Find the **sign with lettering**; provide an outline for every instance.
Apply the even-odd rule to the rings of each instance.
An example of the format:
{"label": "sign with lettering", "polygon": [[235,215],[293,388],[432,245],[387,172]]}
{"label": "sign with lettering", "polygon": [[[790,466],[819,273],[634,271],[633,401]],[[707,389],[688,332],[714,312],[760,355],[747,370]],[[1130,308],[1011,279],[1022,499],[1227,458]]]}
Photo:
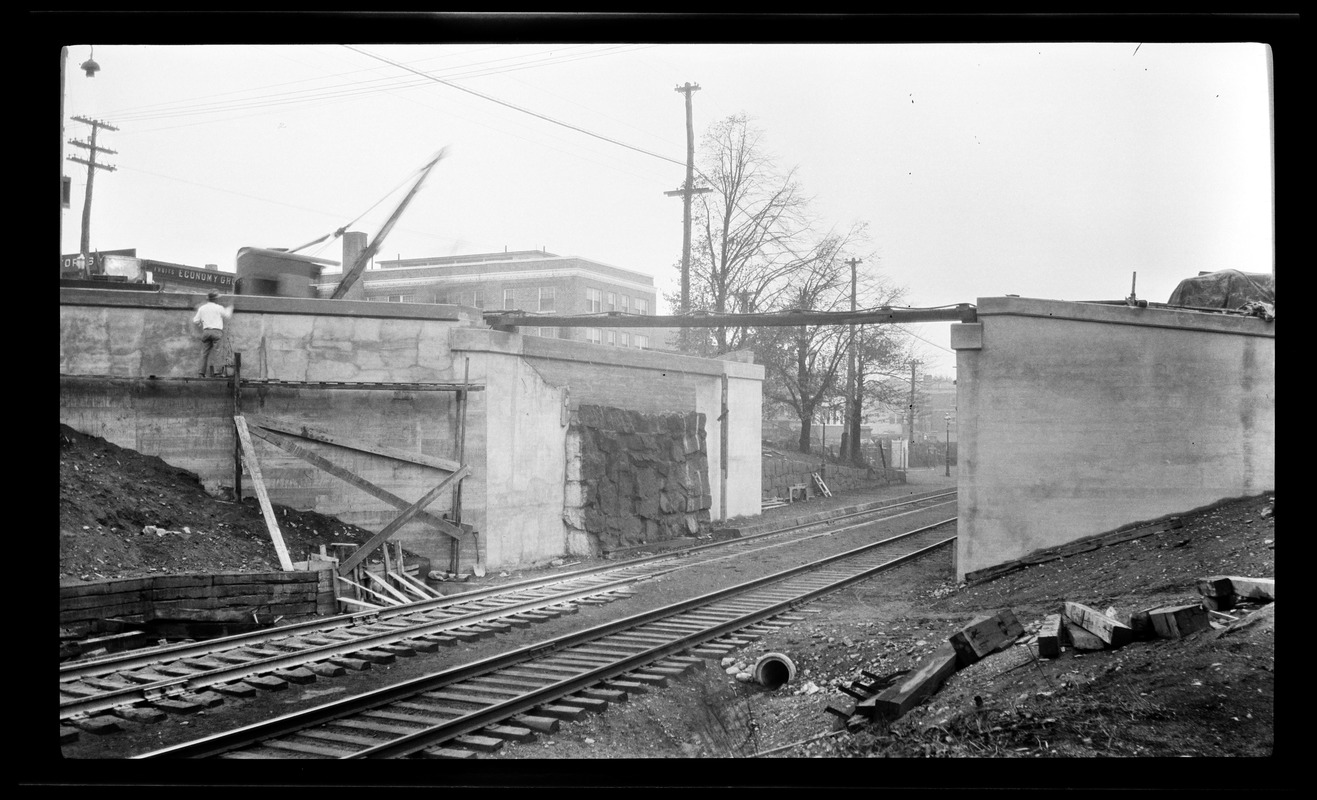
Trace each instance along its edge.
{"label": "sign with lettering", "polygon": [[212,270],[197,269],[143,259],[141,270],[151,272],[154,283],[185,283],[200,286],[210,286],[218,289],[231,290],[234,284],[235,275],[231,273],[224,273]]}
{"label": "sign with lettering", "polygon": [[[90,274],[104,273],[104,265],[103,256],[112,255],[136,257],[136,248],[127,249],[95,251],[87,255],[91,262],[85,266]],[[77,260],[80,254],[61,254],[61,272],[78,269]]]}

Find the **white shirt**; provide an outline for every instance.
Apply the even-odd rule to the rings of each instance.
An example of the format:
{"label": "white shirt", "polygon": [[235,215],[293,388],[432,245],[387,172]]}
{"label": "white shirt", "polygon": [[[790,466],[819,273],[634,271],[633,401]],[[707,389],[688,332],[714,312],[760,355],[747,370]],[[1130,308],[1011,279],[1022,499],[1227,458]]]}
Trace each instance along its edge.
{"label": "white shirt", "polygon": [[231,317],[233,312],[232,307],[224,307],[214,302],[208,301],[199,307],[193,319],[194,324],[200,324],[203,329],[212,329],[223,330],[223,320]]}

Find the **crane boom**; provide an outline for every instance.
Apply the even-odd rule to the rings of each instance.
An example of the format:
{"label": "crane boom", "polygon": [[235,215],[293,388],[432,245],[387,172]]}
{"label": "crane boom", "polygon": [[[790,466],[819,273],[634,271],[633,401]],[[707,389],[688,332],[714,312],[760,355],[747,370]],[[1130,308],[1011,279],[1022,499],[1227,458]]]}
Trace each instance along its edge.
{"label": "crane boom", "polygon": [[397,221],[432,169],[446,155],[446,148],[440,150],[422,169],[416,181],[374,238],[345,272],[341,280],[331,296],[331,299],[341,299],[358,279],[365,267],[379,250],[385,238]]}

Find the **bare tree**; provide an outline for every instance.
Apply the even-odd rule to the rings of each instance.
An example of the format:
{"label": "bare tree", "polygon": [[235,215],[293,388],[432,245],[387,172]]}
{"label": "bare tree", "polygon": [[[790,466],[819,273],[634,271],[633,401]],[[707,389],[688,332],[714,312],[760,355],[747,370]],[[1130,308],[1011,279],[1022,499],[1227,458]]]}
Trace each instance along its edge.
{"label": "bare tree", "polygon": [[[713,191],[699,196],[695,224],[697,236],[691,259],[691,310],[721,313],[761,311],[773,308],[788,283],[786,278],[819,256],[808,244],[807,198],[803,197],[795,178],[795,169],[782,173],[762,146],[763,133],[752,127],[744,114],[730,116],[712,125],[702,139],[700,176]],[[746,347],[751,333],[744,327],[713,327],[703,336],[690,336],[695,351],[705,354],[721,354]]]}
{"label": "bare tree", "polygon": [[[772,400],[790,407],[800,421],[799,450],[809,453],[813,420],[821,405],[836,396],[838,373],[846,354],[847,328],[835,325],[805,325],[797,327],[768,327],[757,329],[753,338],[757,360],[766,366],[765,394]],[[847,236],[831,235],[811,251],[817,256],[796,270],[780,296],[781,311],[835,311],[849,306],[849,274],[843,259],[844,249],[851,239]]]}

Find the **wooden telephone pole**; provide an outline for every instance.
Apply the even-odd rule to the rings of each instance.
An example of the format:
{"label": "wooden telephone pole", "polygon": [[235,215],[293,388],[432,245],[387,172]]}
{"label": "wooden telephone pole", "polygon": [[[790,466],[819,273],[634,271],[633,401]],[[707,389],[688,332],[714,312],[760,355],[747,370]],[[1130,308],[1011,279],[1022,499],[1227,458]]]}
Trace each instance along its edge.
{"label": "wooden telephone pole", "polygon": [[85,149],[89,152],[87,160],[70,155],[69,160],[86,165],[88,169],[85,197],[82,215],[82,222],[80,246],[80,252],[85,258],[90,259],[90,219],[93,193],[94,177],[97,169],[115,171],[115,167],[97,162],[97,153],[118,154],[113,150],[99,147],[96,143],[99,129],[104,128],[111,131],[119,130],[105,122],[76,116],[71,119],[91,126],[92,130],[89,142],[73,139],[68,143]]}
{"label": "wooden telephone pole", "polygon": [[[858,464],[861,458],[860,441],[861,404],[859,394],[860,383],[858,374],[857,354],[855,338],[855,324],[849,326],[847,405],[847,436],[842,449],[848,454],[851,461]],[[855,313],[857,305],[857,265],[862,262],[858,259],[853,258],[845,262],[851,267],[851,311]]]}
{"label": "wooden telephone pole", "polygon": [[[680,315],[690,312],[690,282],[689,269],[691,234],[691,204],[693,195],[710,192],[710,187],[697,188],[693,187],[694,171],[694,139],[692,93],[701,89],[700,85],[688,83],[678,87],[674,90],[685,95],[687,145],[686,178],[682,187],[677,190],[664,192],[665,196],[682,196],[684,209],[683,218],[683,240],[681,286],[681,302]],[[684,344],[687,331],[682,330]]]}

